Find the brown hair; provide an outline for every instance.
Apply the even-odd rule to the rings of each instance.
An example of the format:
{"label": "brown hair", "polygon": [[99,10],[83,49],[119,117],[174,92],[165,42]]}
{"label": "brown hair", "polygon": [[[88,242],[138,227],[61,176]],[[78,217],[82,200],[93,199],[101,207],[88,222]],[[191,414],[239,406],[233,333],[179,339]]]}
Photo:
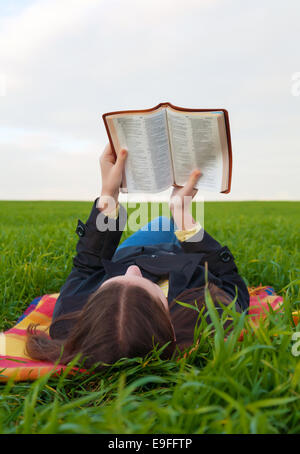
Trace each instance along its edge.
{"label": "brown hair", "polygon": [[67,332],[65,338],[51,338],[45,332],[37,331],[37,325],[30,325],[27,330],[26,354],[34,359],[55,362],[59,360],[59,364],[67,364],[80,353],[84,359],[84,367],[91,367],[97,363],[113,364],[122,357],[131,358],[148,354],[157,344],[159,348],[170,342],[161,354],[162,359],[171,357],[175,349],[174,331],[169,314],[165,309],[161,300],[152,296],[149,292],[139,286],[113,282],[101,287],[91,295],[82,310],[61,316],[54,320],[52,327],[58,326],[63,321],[70,323],[70,328]]}
{"label": "brown hair", "polygon": [[[178,295],[171,303],[169,307],[172,323],[174,327],[176,335],[176,341],[178,348],[182,351],[192,345],[194,341],[194,331],[199,314],[196,310],[180,305],[179,302],[186,303],[193,306],[197,306],[199,310],[203,309],[202,315],[206,317],[206,322],[210,325],[211,321],[207,309],[205,299],[205,284],[204,286],[187,289]],[[233,298],[226,292],[211,282],[208,282],[207,289],[216,308],[222,310],[220,303],[225,306],[227,306],[232,302]],[[237,312],[242,312],[237,302],[235,305]],[[225,322],[224,327],[225,328],[231,324],[230,320]]]}

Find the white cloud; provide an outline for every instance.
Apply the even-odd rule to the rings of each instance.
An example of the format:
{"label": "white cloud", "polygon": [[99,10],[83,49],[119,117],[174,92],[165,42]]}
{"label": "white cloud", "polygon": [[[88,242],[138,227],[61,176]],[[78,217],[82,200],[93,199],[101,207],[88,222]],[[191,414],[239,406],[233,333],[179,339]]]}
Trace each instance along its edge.
{"label": "white cloud", "polygon": [[52,41],[59,39],[61,34],[65,34],[69,31],[74,30],[86,16],[97,3],[96,0],[45,0],[41,1],[36,1],[22,11],[19,15],[9,16],[4,19],[2,23],[1,40],[1,56],[9,60],[24,61],[38,51],[40,51]]}
{"label": "white cloud", "polygon": [[[300,97],[291,96],[291,76],[300,70],[296,57],[299,39],[298,22],[299,3],[293,0],[283,10],[281,1],[254,1],[248,4],[231,0],[153,0],[149,1],[127,0],[39,0],[0,21],[0,73],[6,76],[6,96],[0,98],[0,149],[2,164],[0,169],[2,185],[1,198],[34,196],[36,186],[33,182],[24,193],[24,181],[35,182],[37,173],[42,174],[44,183],[43,197],[82,198],[83,188],[72,184],[75,175],[83,183],[86,199],[94,198],[95,184],[84,170],[81,178],[79,160],[82,156],[82,168],[94,168],[101,150],[108,141],[101,116],[104,112],[126,108],[147,108],[165,100],[187,107],[226,107],[230,113],[233,147],[234,169],[232,191],[225,199],[273,197],[285,193],[300,195],[294,184],[294,171],[299,161],[299,117]],[[16,155],[26,168],[26,178],[20,174],[15,178],[15,159]],[[263,183],[253,184],[253,178],[261,172],[265,171]],[[56,193],[53,188],[53,176],[57,173]],[[47,173],[46,157],[50,165]],[[224,198],[208,194],[207,197]],[[64,171],[64,179],[58,176]]]}

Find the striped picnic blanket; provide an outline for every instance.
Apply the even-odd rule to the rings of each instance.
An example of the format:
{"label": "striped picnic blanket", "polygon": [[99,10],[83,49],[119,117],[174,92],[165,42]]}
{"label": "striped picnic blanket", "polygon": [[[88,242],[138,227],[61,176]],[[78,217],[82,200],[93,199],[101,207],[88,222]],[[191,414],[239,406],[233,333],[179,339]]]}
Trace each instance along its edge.
{"label": "striped picnic blanket", "polygon": [[[57,365],[47,362],[36,361],[25,355],[24,350],[26,338],[26,328],[32,323],[41,325],[39,327],[47,332],[51,322],[53,310],[59,293],[54,294],[47,294],[34,299],[23,314],[12,328],[0,334],[0,381],[7,381],[11,376],[16,381],[34,380],[39,377],[51,371],[55,374],[58,374],[67,367],[63,365]],[[282,306],[283,298],[277,295],[272,287],[266,286],[260,286],[258,287],[249,287],[250,301],[249,313],[256,319],[262,316],[268,311],[270,306],[275,310]]]}
{"label": "striped picnic blanket", "polygon": [[39,327],[47,332],[50,325],[55,304],[60,293],[54,294],[44,295],[36,298],[32,301],[26,310],[13,327],[3,333],[0,333],[0,381],[7,381],[11,376],[16,381],[33,380],[51,371],[59,373],[66,366],[57,366],[55,367],[53,363],[36,361],[25,355],[24,350],[26,338],[26,328],[32,323],[41,325]]}

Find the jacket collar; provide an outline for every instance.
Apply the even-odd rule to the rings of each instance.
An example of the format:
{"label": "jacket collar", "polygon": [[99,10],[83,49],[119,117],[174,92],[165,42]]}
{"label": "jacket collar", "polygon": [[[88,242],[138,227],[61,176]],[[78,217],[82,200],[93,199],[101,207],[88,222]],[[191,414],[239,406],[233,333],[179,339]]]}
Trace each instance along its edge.
{"label": "jacket collar", "polygon": [[172,301],[178,294],[186,289],[194,273],[195,269],[204,254],[194,253],[184,254],[171,255],[153,255],[155,256],[142,255],[134,257],[127,263],[122,263],[122,261],[115,262],[107,259],[102,259],[102,263],[108,278],[124,274],[130,265],[135,264],[140,267],[143,277],[150,279],[152,282],[157,283],[163,275],[169,275],[169,285],[168,302]]}

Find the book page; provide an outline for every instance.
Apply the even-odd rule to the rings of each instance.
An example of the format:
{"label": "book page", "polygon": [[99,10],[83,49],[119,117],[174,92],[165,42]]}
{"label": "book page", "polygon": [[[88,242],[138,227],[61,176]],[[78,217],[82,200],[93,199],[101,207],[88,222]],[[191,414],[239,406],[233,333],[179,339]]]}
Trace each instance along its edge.
{"label": "book page", "polygon": [[120,115],[110,119],[113,123],[117,135],[120,148],[125,147],[128,149],[128,156],[126,162],[125,169],[126,185],[129,192],[160,192],[170,187],[173,182],[172,164],[169,147],[169,140],[166,119],[166,109],[164,108],[153,113],[142,114],[140,113]]}
{"label": "book page", "polygon": [[195,187],[205,189],[212,191],[221,191],[223,174],[223,157],[219,134],[218,119],[224,113],[196,112],[185,112],[179,113],[169,108],[167,114],[174,169],[175,181],[180,186],[184,185],[193,169],[197,168],[201,170],[202,175]]}

